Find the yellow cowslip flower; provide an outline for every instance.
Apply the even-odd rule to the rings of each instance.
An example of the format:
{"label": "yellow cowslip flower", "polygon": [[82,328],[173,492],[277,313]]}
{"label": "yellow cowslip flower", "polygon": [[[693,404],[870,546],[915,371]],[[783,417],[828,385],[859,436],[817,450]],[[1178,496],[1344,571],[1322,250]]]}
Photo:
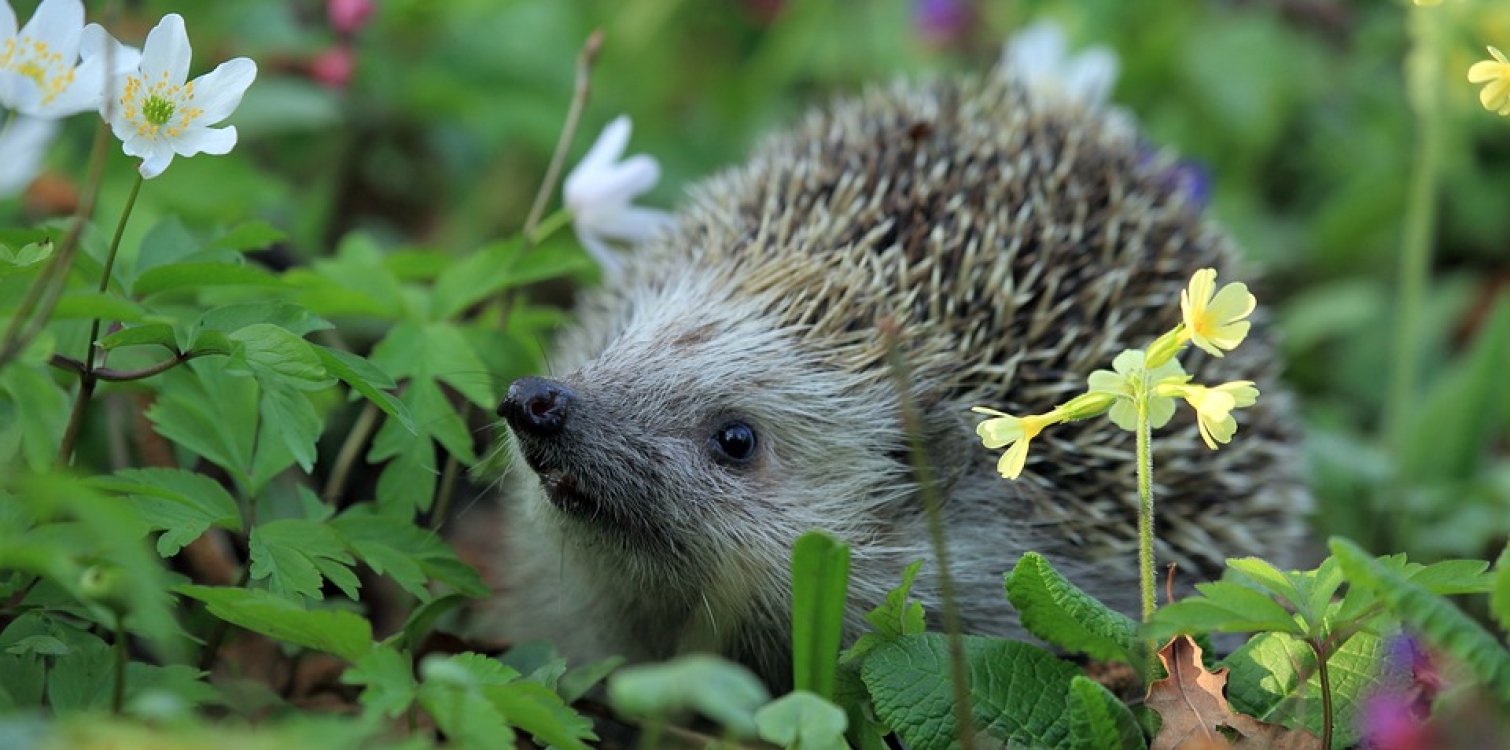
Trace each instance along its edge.
{"label": "yellow cowslip flower", "polygon": [[1137,403],[1138,379],[1146,376],[1150,389],[1148,396],[1149,423],[1152,428],[1161,428],[1172,418],[1175,408],[1172,397],[1159,395],[1153,386],[1166,382],[1182,384],[1190,379],[1177,360],[1170,359],[1145,373],[1145,355],[1144,351],[1128,349],[1122,352],[1113,361],[1113,371],[1096,370],[1088,377],[1088,392],[1108,394],[1117,398],[1110,408],[1109,417],[1113,423],[1128,431],[1137,431]]}
{"label": "yellow cowslip flower", "polygon": [[1161,395],[1183,397],[1197,412],[1198,428],[1203,439],[1210,449],[1216,450],[1219,444],[1226,444],[1230,442],[1237,428],[1236,420],[1231,414],[1231,410],[1254,405],[1259,394],[1251,381],[1234,381],[1214,387],[1188,384],[1161,384],[1159,388]]}
{"label": "yellow cowslip flower", "polygon": [[1510,115],[1510,62],[1500,50],[1490,45],[1488,51],[1494,59],[1479,61],[1470,67],[1467,74],[1468,81],[1474,83],[1486,83],[1480,94],[1480,102],[1485,109],[1501,115]]}
{"label": "yellow cowslip flower", "polygon": [[1064,415],[1057,409],[1046,414],[1017,417],[983,407],[975,407],[971,410],[983,414],[995,415],[993,419],[988,419],[979,424],[976,430],[986,448],[994,450],[1005,447],[1006,451],[998,463],[997,469],[1004,478],[1016,479],[1023,470],[1030,441],[1048,426],[1063,421]]}
{"label": "yellow cowslip flower", "polygon": [[1435,6],[1441,4],[1442,0],[1414,0],[1414,4],[1418,6]]}
{"label": "yellow cowslip flower", "polygon": [[1180,335],[1214,356],[1222,357],[1222,351],[1235,349],[1247,335],[1251,324],[1246,319],[1256,307],[1256,300],[1243,283],[1228,284],[1215,291],[1216,270],[1208,268],[1197,271],[1193,276],[1187,289],[1181,291],[1181,302],[1184,330]]}

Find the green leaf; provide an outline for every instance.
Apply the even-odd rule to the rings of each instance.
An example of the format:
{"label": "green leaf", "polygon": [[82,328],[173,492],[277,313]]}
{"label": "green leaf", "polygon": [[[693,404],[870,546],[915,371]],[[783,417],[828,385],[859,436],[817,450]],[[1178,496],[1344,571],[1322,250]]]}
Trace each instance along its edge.
{"label": "green leaf", "polygon": [[864,655],[880,643],[906,635],[922,633],[926,628],[924,609],[920,602],[909,600],[910,590],[922,565],[922,561],[915,561],[904,569],[902,583],[887,594],[886,602],[865,615],[865,619],[875,628],[875,632],[862,635],[851,648],[845,651],[841,658],[841,663],[848,663]]}
{"label": "green leaf", "polygon": [[15,459],[20,458],[26,467],[39,472],[49,470],[57,460],[57,447],[61,441],[70,410],[70,399],[43,367],[17,362],[0,369],[0,466],[12,466]]}
{"label": "green leaf", "polygon": [[1302,604],[1303,598],[1294,583],[1280,569],[1268,562],[1256,557],[1226,559],[1226,563],[1229,568],[1241,574],[1284,601],[1296,606]]}
{"label": "green leaf", "polygon": [[1419,408],[1412,410],[1417,422],[1403,433],[1410,437],[1410,447],[1400,451],[1399,477],[1404,481],[1457,480],[1475,476],[1487,453],[1483,449],[1503,423],[1503,399],[1495,396],[1503,391],[1506,369],[1510,364],[1510,300],[1500,298],[1480,328],[1468,352],[1447,364],[1446,371],[1434,380]]}
{"label": "green leaf", "polygon": [[236,626],[296,645],[332,654],[354,663],[374,649],[371,626],[366,619],[352,612],[340,610],[309,610],[294,602],[264,590],[193,585],[180,585],[173,588],[176,592],[205,603],[211,614]]}
{"label": "green leaf", "polygon": [[251,372],[265,386],[271,383],[284,383],[303,390],[311,390],[329,386],[330,378],[312,344],[287,330],[275,325],[266,323],[253,323],[228,334],[230,340],[243,344],[245,361]]}
{"label": "green leaf", "polygon": [[845,735],[848,724],[845,712],[820,696],[803,690],[797,690],[761,707],[755,714],[754,718],[760,739],[793,750],[847,750]]}
{"label": "green leaf", "polygon": [[299,519],[285,519],[264,523],[253,528],[250,540],[251,580],[267,580],[270,590],[279,596],[294,598],[301,596],[322,599],[322,577],[330,580],[350,598],[355,600],[360,583],[350,569],[355,561],[347,551],[345,542],[333,528],[322,523]]}
{"label": "green leaf", "polygon": [[1196,585],[1200,595],[1186,598],[1157,610],[1146,629],[1148,638],[1161,642],[1176,634],[1212,632],[1278,632],[1303,633],[1302,629],[1290,612],[1266,594],[1230,581],[1218,581]]}
{"label": "green leaf", "polygon": [[597,740],[592,731],[592,722],[571,710],[553,690],[537,682],[521,679],[502,686],[484,686],[482,692],[497,711],[512,725],[528,732],[540,740],[540,745],[573,750],[589,750],[582,740]]}
{"label": "green leaf", "polygon": [[[979,731],[1008,746],[1063,748],[1069,747],[1068,696],[1072,678],[1081,671],[1042,648],[1027,643],[971,636],[964,636],[972,719]],[[958,746],[947,638],[940,633],[910,634],[875,646],[860,668],[878,716],[912,748],[920,750],[941,750]]]}
{"label": "green leaf", "polygon": [[[416,381],[432,377],[454,388],[478,407],[488,410],[495,409],[499,399],[491,375],[459,327],[451,323],[442,322],[425,324],[401,323],[394,326],[386,337],[373,348],[371,360],[394,378],[410,378]],[[423,424],[423,420],[416,414],[416,418]]]}
{"label": "green leaf", "polygon": [[404,713],[417,698],[418,687],[409,658],[395,649],[384,646],[378,646],[355,660],[353,665],[341,676],[341,684],[364,686],[359,698],[365,712],[396,718]]}
{"label": "green leaf", "polygon": [[419,690],[419,702],[449,739],[460,747],[510,747],[514,745],[514,733],[511,726],[483,691],[488,686],[504,686],[518,677],[518,673],[478,654],[460,654],[445,657],[431,656],[421,661],[420,670],[422,678]]}
{"label": "green leaf", "polygon": [[242,530],[240,511],[234,498],[217,482],[203,475],[177,469],[161,468],[122,469],[112,476],[95,478],[91,483],[100,488],[130,495],[142,520],[152,528],[165,530],[156,543],[158,552],[164,558],[172,556],[213,526],[235,531]]}
{"label": "green leaf", "polygon": [[440,469],[436,464],[436,453],[433,440],[426,434],[414,435],[404,431],[399,423],[385,423],[374,440],[368,456],[370,462],[379,462],[379,451],[388,452],[388,446],[396,445],[397,452],[379,474],[376,490],[377,504],[383,514],[410,517],[417,511],[424,512],[430,509],[437,491]]}
{"label": "green leaf", "polygon": [[1084,653],[1097,660],[1122,662],[1141,669],[1146,660],[1139,656],[1143,649],[1138,634],[1138,624],[1128,617],[1107,607],[1075,586],[1056,571],[1042,555],[1030,551],[1024,555],[1006,578],[1007,596],[1028,631],[1047,642],[1075,653]]}
{"label": "green leaf", "polygon": [[216,286],[243,286],[276,287],[283,285],[279,278],[259,268],[241,264],[186,262],[155,267],[140,274],[132,288],[132,297],[145,297],[165,292],[184,290],[193,290]]}
{"label": "green leaf", "polygon": [[489,244],[461,259],[450,263],[436,279],[432,296],[432,319],[447,320],[480,301],[506,288],[510,275],[510,270],[518,259],[522,246],[520,239],[515,239]]}
{"label": "green leaf", "polygon": [[0,276],[6,275],[13,269],[17,270],[27,268],[41,263],[53,256],[54,246],[50,239],[38,242],[31,242],[14,249],[4,244],[0,244]]}
{"label": "green leaf", "polygon": [[283,329],[296,336],[301,337],[315,331],[334,328],[331,323],[303,307],[285,302],[260,302],[226,305],[210,309],[201,315],[195,327],[196,336],[205,331],[233,332],[255,324],[264,324]]}
{"label": "green leaf", "polygon": [[387,414],[397,420],[411,435],[416,433],[414,422],[403,402],[383,389],[392,389],[395,384],[387,374],[366,359],[351,353],[315,345],[314,350],[327,372],[343,381]]}
{"label": "green leaf", "polygon": [[1352,584],[1369,588],[1383,601],[1389,610],[1434,645],[1451,655],[1487,686],[1502,703],[1510,704],[1510,652],[1479,624],[1447,600],[1406,579],[1350,541],[1335,536],[1327,542]]}
{"label": "green leaf", "polygon": [[100,339],[99,344],[102,349],[109,350],[130,346],[157,345],[176,353],[178,349],[176,334],[172,327],[163,323],[147,323],[142,325],[124,328]]}
{"label": "green leaf", "polygon": [[[1265,722],[1281,724],[1289,728],[1304,728],[1319,737],[1323,734],[1324,715],[1315,650],[1298,638],[1283,633],[1262,633],[1250,639],[1221,662],[1230,670],[1227,682],[1227,695],[1234,709]],[[1335,748],[1350,747],[1357,742],[1361,725],[1359,712],[1366,698],[1384,691],[1405,690],[1411,677],[1409,670],[1389,663],[1385,639],[1370,633],[1355,633],[1328,658],[1328,673],[1334,709],[1333,735]]]}
{"label": "green leaf", "polygon": [[843,633],[849,566],[849,547],[820,531],[811,531],[800,536],[793,546],[793,602],[792,606],[794,679],[796,689],[808,691],[826,700],[834,696],[839,649]]}
{"label": "green leaf", "polygon": [[467,596],[476,598],[486,596],[490,590],[475,570],[460,561],[452,548],[433,532],[406,521],[377,514],[368,507],[357,506],[331,521],[329,525],[344,541],[350,551],[380,575],[389,575],[402,587],[422,601],[428,601],[433,596],[426,586],[427,580],[436,580]]}
{"label": "green leaf", "polygon": [[852,747],[858,750],[889,750],[890,745],[886,738],[891,731],[876,719],[868,691],[862,679],[859,663],[842,663],[837,674],[835,702],[843,708],[847,717],[848,728],[846,735]]}
{"label": "green leaf", "polygon": [[1492,583],[1492,575],[1486,572],[1489,566],[1487,560],[1445,560],[1418,568],[1414,563],[1406,567],[1406,578],[1412,583],[1434,594],[1447,595],[1485,593],[1490,590]]}
{"label": "green leaf", "polygon": [[1510,543],[1502,551],[1496,563],[1496,573],[1490,599],[1491,610],[1503,631],[1510,633]]}
{"label": "green leaf", "polygon": [[1146,750],[1147,746],[1143,733],[1130,709],[1102,685],[1082,675],[1076,675],[1071,680],[1069,696],[1069,746],[1075,750],[1109,750],[1119,748],[1126,750]]}
{"label": "green leaf", "polygon": [[663,663],[635,665],[621,669],[609,678],[607,689],[610,702],[616,710],[633,717],[657,718],[688,710],[695,710],[740,738],[755,735],[754,712],[769,700],[769,695],[760,680],[745,667],[709,654],[692,654],[677,657]]}
{"label": "green leaf", "polygon": [[208,243],[204,249],[209,250],[226,249],[242,252],[263,249],[287,239],[287,233],[265,222],[259,221],[250,221],[238,225]]}
{"label": "green leaf", "polygon": [[115,294],[73,290],[62,295],[52,313],[51,319],[56,320],[81,319],[101,319],[107,321],[137,322],[146,318],[148,314],[146,309],[139,304]]}

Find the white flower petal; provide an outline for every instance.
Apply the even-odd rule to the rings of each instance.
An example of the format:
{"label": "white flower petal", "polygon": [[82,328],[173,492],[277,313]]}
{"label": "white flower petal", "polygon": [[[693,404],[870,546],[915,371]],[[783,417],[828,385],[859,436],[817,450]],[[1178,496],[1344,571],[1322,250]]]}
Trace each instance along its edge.
{"label": "white flower petal", "polygon": [[626,148],[632,132],[632,121],[627,116],[621,115],[608,124],[582,159],[575,170],[596,171],[610,166],[620,159]]}
{"label": "white flower petal", "polygon": [[199,123],[206,126],[216,124],[228,117],[239,105],[246,91],[255,78],[258,69],[252,60],[242,57],[222,63],[212,71],[196,79],[193,84],[194,104],[204,111],[198,119]]}
{"label": "white flower petal", "polygon": [[222,128],[192,128],[176,139],[169,140],[172,150],[178,154],[186,157],[201,153],[220,155],[228,153],[233,149],[237,141],[237,132],[234,126]]}
{"label": "white flower petal", "polygon": [[1116,55],[1106,48],[1097,46],[1086,50],[1076,56],[1066,68],[1064,75],[1064,94],[1072,99],[1094,105],[1104,104],[1109,98],[1119,73],[1119,64]]}
{"label": "white flower petal", "polygon": [[645,241],[663,228],[668,227],[673,223],[672,215],[668,212],[658,209],[632,206],[627,206],[610,214],[596,218],[590,225],[595,233],[608,239],[637,244]]}
{"label": "white flower petal", "polygon": [[86,62],[95,61],[106,66],[112,77],[136,70],[139,66],[141,58],[141,50],[121,43],[98,24],[91,23],[84,27],[81,37],[79,51],[81,59]]}
{"label": "white flower petal", "polygon": [[18,29],[16,16],[8,1],[0,2],[0,41],[12,38],[16,35]]}
{"label": "white flower petal", "polygon": [[165,145],[157,145],[147,154],[139,167],[139,172],[144,179],[151,179],[160,175],[171,162],[175,155],[173,150]]}
{"label": "white flower petal", "polygon": [[1063,29],[1057,23],[1045,20],[1037,22],[1019,31],[1010,38],[1004,51],[1003,65],[1026,80],[1032,82],[1057,73],[1064,65],[1067,43]]}
{"label": "white flower petal", "polygon": [[600,266],[608,278],[616,278],[622,270],[622,262],[615,251],[592,232],[591,228],[580,225],[574,222],[574,229],[579,241],[587,252]]}
{"label": "white flower petal", "polygon": [[191,49],[182,17],[174,13],[168,13],[149,33],[145,42],[140,63],[140,70],[145,83],[151,85],[165,81],[168,85],[181,86],[186,82],[191,58]]}
{"label": "white flower petal", "polygon": [[39,169],[47,147],[57,130],[57,120],[22,116],[15,116],[0,133],[0,196],[6,196],[22,190],[32,181]]}
{"label": "white flower petal", "polygon": [[44,0],[37,8],[31,19],[21,29],[18,36],[46,43],[51,51],[62,57],[65,64],[72,65],[77,55],[80,37],[85,21],[85,13],[81,0]]}
{"label": "white flower petal", "polygon": [[658,182],[660,175],[659,163],[652,157],[645,155],[636,155],[626,160],[589,174],[595,179],[579,181],[575,194],[567,194],[567,202],[574,210],[591,211],[601,206],[617,206],[627,204],[640,194],[649,190]]}

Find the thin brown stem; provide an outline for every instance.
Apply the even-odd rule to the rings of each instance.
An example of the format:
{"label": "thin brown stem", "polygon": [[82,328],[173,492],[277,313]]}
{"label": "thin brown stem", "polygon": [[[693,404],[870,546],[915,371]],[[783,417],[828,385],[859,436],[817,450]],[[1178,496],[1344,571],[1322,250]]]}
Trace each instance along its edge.
{"label": "thin brown stem", "polygon": [[344,492],[346,484],[363,448],[377,427],[380,409],[369,401],[359,415],[343,442],[321,496],[326,504],[334,504]]}
{"label": "thin brown stem", "polygon": [[1327,649],[1324,644],[1313,637],[1309,642],[1317,657],[1318,673],[1322,700],[1323,720],[1323,732],[1321,748],[1331,748],[1334,719],[1333,701],[1327,665]]}
{"label": "thin brown stem", "polygon": [[580,117],[590,93],[590,72],[601,47],[604,36],[602,30],[595,30],[585,42],[577,58],[575,88],[573,98],[563,127],[545,177],[540,186],[523,229],[524,240],[527,249],[532,240],[534,230],[543,216],[560,174],[568,149],[577,129]]}
{"label": "thin brown stem", "polygon": [[[94,379],[107,382],[127,382],[145,379],[163,373],[188,361],[208,353],[190,350],[158,363],[138,369],[122,370],[100,367],[94,368],[92,372]],[[51,366],[80,374],[90,373],[85,362],[58,354],[53,354],[48,361]]]}

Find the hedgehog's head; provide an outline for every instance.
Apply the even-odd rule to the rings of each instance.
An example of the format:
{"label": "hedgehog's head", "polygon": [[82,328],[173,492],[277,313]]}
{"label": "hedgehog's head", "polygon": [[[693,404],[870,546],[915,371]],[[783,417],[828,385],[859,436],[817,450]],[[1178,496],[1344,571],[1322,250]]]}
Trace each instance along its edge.
{"label": "hedgehog's head", "polygon": [[[680,599],[718,619],[725,607],[780,607],[780,601],[739,603],[755,592],[764,597],[786,593],[790,544],[802,532],[818,527],[863,545],[887,545],[892,514],[916,512],[908,501],[915,489],[894,379],[846,370],[812,351],[800,333],[772,311],[792,301],[730,293],[724,274],[683,271],[674,282],[634,283],[612,299],[614,326],[592,325],[593,310],[583,311],[596,340],[567,342],[566,371],[553,378],[523,378],[513,383],[499,410],[512,430],[516,454],[539,478],[534,511],[548,519],[570,553],[605,567],[603,574],[642,590],[652,586],[667,600]],[[968,437],[962,418],[952,417],[953,434]]]}

